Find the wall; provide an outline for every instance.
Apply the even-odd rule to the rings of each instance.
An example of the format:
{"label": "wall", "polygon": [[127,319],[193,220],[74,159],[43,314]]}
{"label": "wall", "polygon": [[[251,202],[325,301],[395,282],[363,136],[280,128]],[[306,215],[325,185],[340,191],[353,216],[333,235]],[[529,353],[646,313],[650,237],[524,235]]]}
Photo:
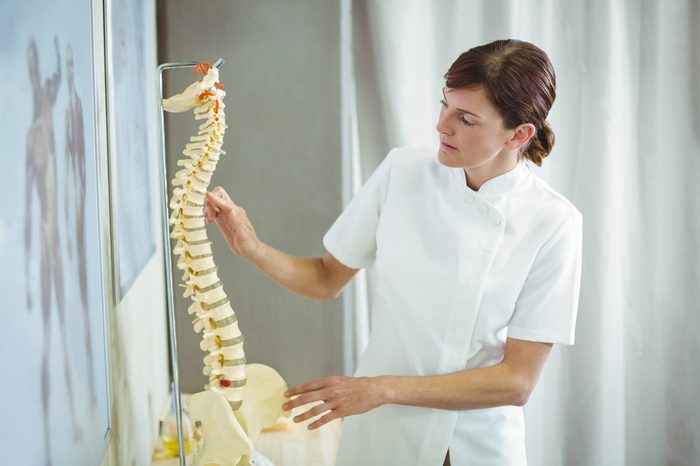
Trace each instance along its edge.
{"label": "wall", "polygon": [[[223,185],[235,201],[246,209],[259,235],[264,241],[289,253],[302,256],[318,256],[323,253],[322,236],[341,210],[340,161],[340,42],[338,1],[312,0],[301,2],[270,1],[256,2],[221,0],[203,3],[178,0],[158,1],[160,61],[213,61],[222,56],[226,61],[219,76],[227,91],[226,110],[228,127],[224,147],[227,153],[218,166],[211,186]],[[242,259],[233,255],[218,231],[212,226],[209,231],[219,272],[238,317],[246,341],[245,348],[248,361],[272,365],[291,385],[326,375],[342,373],[342,326],[341,301],[317,302],[293,295],[279,288]],[[182,388],[188,392],[200,391],[206,379],[201,373],[203,352],[199,348],[200,335],[194,334],[184,298],[177,297],[179,354]],[[171,168],[188,139],[196,131],[192,113],[168,116],[166,130]],[[165,96],[180,92],[193,78],[192,70],[167,72]]]}
{"label": "wall", "polygon": [[157,436],[157,422],[167,404],[169,383],[165,313],[162,249],[159,248],[128,293],[112,313],[110,321],[112,372],[112,438],[101,466],[150,465],[150,459]]}

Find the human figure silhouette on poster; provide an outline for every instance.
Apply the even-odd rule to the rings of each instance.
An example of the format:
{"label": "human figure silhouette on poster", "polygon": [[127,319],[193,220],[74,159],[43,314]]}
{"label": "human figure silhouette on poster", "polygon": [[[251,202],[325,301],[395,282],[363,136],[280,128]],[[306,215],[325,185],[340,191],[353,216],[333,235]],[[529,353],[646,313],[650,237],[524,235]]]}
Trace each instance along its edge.
{"label": "human figure silhouette on poster", "polygon": [[66,226],[70,225],[70,218],[69,211],[72,203],[74,210],[74,234],[69,236],[69,255],[71,255],[70,236],[75,239],[75,248],[77,255],[77,266],[84,322],[85,352],[87,359],[88,378],[92,406],[96,405],[96,393],[92,352],[92,342],[88,301],[87,268],[85,241],[85,197],[86,183],[84,121],[81,100],[75,89],[72,47],[68,44],[66,52],[66,68],[68,91],[68,104],[65,114],[65,155],[67,159],[68,173],[66,181]]}
{"label": "human figure silhouette on poster", "polygon": [[[27,51],[28,66],[33,97],[33,112],[32,123],[27,133],[26,146],[25,236],[27,294],[27,303],[30,313],[33,307],[31,288],[38,281],[30,276],[33,230],[38,227],[39,238],[41,300],[43,335],[43,343],[41,374],[41,391],[45,456],[47,464],[51,463],[50,444],[50,409],[51,389],[50,364],[52,309],[52,295],[55,299],[62,342],[64,372],[74,439],[78,439],[83,435],[77,423],[71,375],[71,369],[67,343],[65,310],[65,295],[60,232],[58,221],[57,175],[53,112],[62,76],[59,45],[57,36],[54,41],[57,60],[56,72],[42,84],[37,46],[34,39],[30,38]],[[33,191],[37,194],[41,221],[38,225],[32,222]]]}

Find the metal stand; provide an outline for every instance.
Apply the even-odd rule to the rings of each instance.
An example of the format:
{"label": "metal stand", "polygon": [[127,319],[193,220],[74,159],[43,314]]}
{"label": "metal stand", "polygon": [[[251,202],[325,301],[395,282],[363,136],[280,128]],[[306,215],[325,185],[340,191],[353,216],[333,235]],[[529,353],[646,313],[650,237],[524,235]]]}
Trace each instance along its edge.
{"label": "metal stand", "polygon": [[[158,75],[157,92],[159,111],[160,135],[160,147],[161,189],[161,205],[166,291],[166,299],[169,327],[170,354],[172,362],[172,378],[174,389],[176,412],[179,461],[180,466],[186,466],[182,422],[181,399],[179,380],[176,326],[174,310],[174,299],[172,279],[171,249],[170,238],[168,188],[164,111],[162,104],[163,96],[163,71],[170,69],[196,66],[198,62],[175,62],[162,64],[157,67]],[[220,58],[212,65],[218,68],[225,62]]]}

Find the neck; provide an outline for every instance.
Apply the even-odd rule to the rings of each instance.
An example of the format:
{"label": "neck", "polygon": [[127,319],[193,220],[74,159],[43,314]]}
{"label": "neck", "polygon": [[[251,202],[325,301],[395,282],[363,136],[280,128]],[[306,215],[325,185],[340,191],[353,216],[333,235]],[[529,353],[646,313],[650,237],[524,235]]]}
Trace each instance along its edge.
{"label": "neck", "polygon": [[475,191],[479,190],[481,186],[489,180],[495,177],[508,172],[516,167],[518,160],[517,151],[512,153],[500,154],[493,159],[481,165],[473,167],[464,167],[464,171],[466,176],[466,183],[468,187]]}

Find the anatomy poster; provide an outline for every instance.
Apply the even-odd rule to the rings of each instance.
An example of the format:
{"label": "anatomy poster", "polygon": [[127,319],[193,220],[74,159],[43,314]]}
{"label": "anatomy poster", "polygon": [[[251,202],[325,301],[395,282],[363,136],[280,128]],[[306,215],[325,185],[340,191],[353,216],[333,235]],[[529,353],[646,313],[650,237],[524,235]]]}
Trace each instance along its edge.
{"label": "anatomy poster", "polygon": [[101,57],[101,51],[93,52],[91,0],[60,1],[29,0],[20,2],[0,2],[0,48],[3,52],[3,65],[0,69],[0,93],[3,176],[0,212],[0,356],[3,371],[0,386],[0,435],[3,465],[55,465],[100,464],[109,428],[109,409],[104,322],[103,261],[98,216],[99,202],[93,56]]}
{"label": "anatomy poster", "polygon": [[110,57],[108,65],[111,73],[110,92],[111,126],[111,154],[114,169],[113,173],[114,219],[116,226],[114,248],[117,259],[119,299],[125,295],[155,250],[155,239],[150,190],[153,186],[151,172],[159,152],[154,144],[156,115],[155,78],[156,61],[154,24],[146,24],[145,18],[153,18],[143,10],[152,7],[151,3],[137,0],[110,0],[108,15]]}

